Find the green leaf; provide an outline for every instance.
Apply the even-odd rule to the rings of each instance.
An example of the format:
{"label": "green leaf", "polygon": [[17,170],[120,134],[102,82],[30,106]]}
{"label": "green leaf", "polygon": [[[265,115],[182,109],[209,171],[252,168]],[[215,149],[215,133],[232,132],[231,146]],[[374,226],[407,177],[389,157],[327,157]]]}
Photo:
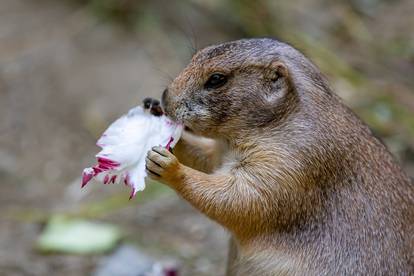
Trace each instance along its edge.
{"label": "green leaf", "polygon": [[56,252],[74,254],[90,254],[103,253],[108,251],[115,247],[122,235],[120,230],[115,226],[107,224],[97,223],[87,221],[78,219],[71,219],[60,216],[54,216],[49,221],[45,229],[38,239],[35,247],[42,252]]}

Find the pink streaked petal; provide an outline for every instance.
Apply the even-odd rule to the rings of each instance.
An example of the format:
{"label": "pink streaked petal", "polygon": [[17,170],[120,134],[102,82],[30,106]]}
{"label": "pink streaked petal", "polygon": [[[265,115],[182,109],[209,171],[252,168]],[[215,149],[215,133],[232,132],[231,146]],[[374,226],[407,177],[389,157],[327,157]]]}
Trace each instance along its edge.
{"label": "pink streaked petal", "polygon": [[93,178],[94,174],[94,173],[93,169],[89,168],[87,168],[83,171],[82,176],[82,181],[81,188],[82,188],[89,183],[89,181]]}
{"label": "pink streaked petal", "polygon": [[155,117],[145,113],[142,107],[135,107],[128,112],[128,114],[120,118],[109,126],[96,143],[102,150],[95,155],[97,162],[90,170],[82,174],[82,188],[93,178],[102,183],[107,184],[123,183],[131,188],[130,200],[134,197],[137,192],[143,190],[145,186],[144,180],[145,176],[145,172],[142,158],[151,146],[160,144],[168,149],[173,148],[179,140],[183,129],[183,126],[171,120],[164,115],[160,117]]}
{"label": "pink streaked petal", "polygon": [[136,195],[136,191],[137,192],[135,188],[133,187],[130,194],[129,200],[130,200]]}
{"label": "pink streaked petal", "polygon": [[95,176],[104,171],[104,170],[98,167],[99,166],[95,166],[92,168],[94,172],[94,176]]}
{"label": "pink streaked petal", "polygon": [[104,171],[111,170],[115,168],[115,167],[100,163],[96,166],[99,168]]}
{"label": "pink streaked petal", "polygon": [[97,157],[97,160],[99,164],[103,164],[105,165],[112,166],[116,167],[120,165],[120,163],[115,161],[108,158],[102,157]]}
{"label": "pink streaked petal", "polygon": [[124,183],[126,186],[130,186],[130,177],[128,173],[127,173],[124,179]]}
{"label": "pink streaked petal", "polygon": [[173,136],[172,138],[171,136],[170,139],[166,146],[166,149],[169,150],[170,150],[171,145],[174,140]]}

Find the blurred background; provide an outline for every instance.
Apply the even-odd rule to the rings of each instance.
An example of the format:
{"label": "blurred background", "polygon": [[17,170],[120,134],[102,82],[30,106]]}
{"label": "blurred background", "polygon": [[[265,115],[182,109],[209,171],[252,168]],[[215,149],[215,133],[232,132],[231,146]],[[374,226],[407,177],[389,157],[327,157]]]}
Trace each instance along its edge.
{"label": "blurred background", "polygon": [[[94,156],[98,150],[94,143],[109,124],[147,96],[159,97],[164,88],[189,60],[196,50],[210,44],[246,37],[271,36],[290,43],[302,51],[316,63],[327,76],[333,88],[371,127],[401,162],[408,173],[414,177],[414,2],[410,0],[350,0],[346,1],[310,0],[286,1],[256,0],[184,0],[180,1],[152,0],[0,0],[0,275],[101,275],[120,247],[127,245],[154,260],[179,266],[182,275],[223,275],[227,251],[225,231],[202,216],[162,185],[154,183],[132,200],[128,201],[129,190],[121,186],[92,184],[80,191],[80,176],[83,168],[94,163]],[[109,245],[93,252],[54,248],[53,242],[42,243],[46,228],[62,219],[67,222],[79,220],[116,227],[123,235],[112,235]],[[84,232],[68,233],[78,240],[89,236],[91,229],[86,226]]]}

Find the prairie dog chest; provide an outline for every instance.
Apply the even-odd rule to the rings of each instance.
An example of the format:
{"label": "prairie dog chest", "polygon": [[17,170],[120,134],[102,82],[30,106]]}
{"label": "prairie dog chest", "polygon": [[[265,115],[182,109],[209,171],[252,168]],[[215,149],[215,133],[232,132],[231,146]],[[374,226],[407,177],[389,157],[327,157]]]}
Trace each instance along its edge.
{"label": "prairie dog chest", "polygon": [[231,150],[224,150],[222,154],[222,159],[221,157],[222,162],[220,166],[214,171],[217,173],[229,173],[241,168],[243,160],[245,160],[245,157],[241,154]]}
{"label": "prairie dog chest", "polygon": [[298,259],[287,253],[282,251],[265,249],[247,253],[242,250],[239,251],[239,256],[235,263],[234,270],[235,275],[248,276],[263,276],[284,275],[288,276],[305,275],[315,275],[314,273],[308,270],[305,271],[303,267],[303,263]]}

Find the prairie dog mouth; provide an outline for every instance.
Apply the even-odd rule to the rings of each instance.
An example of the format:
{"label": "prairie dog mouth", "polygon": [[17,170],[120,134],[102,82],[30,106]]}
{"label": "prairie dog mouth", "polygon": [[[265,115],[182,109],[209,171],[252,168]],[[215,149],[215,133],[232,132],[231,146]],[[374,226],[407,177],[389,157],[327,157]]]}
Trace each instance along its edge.
{"label": "prairie dog mouth", "polygon": [[162,103],[166,101],[162,99],[161,103],[158,99],[148,98],[150,97],[143,99],[143,107],[144,109],[149,111],[152,115],[156,116],[160,116],[164,115],[168,117],[170,119],[174,121],[178,122],[183,125],[185,130],[193,133],[193,130],[189,127],[181,120],[177,120],[177,116],[168,116],[171,115],[167,113],[165,107],[166,106]]}
{"label": "prairie dog mouth", "polygon": [[193,133],[193,130],[189,127],[185,125],[184,126],[184,130],[189,132]]}

